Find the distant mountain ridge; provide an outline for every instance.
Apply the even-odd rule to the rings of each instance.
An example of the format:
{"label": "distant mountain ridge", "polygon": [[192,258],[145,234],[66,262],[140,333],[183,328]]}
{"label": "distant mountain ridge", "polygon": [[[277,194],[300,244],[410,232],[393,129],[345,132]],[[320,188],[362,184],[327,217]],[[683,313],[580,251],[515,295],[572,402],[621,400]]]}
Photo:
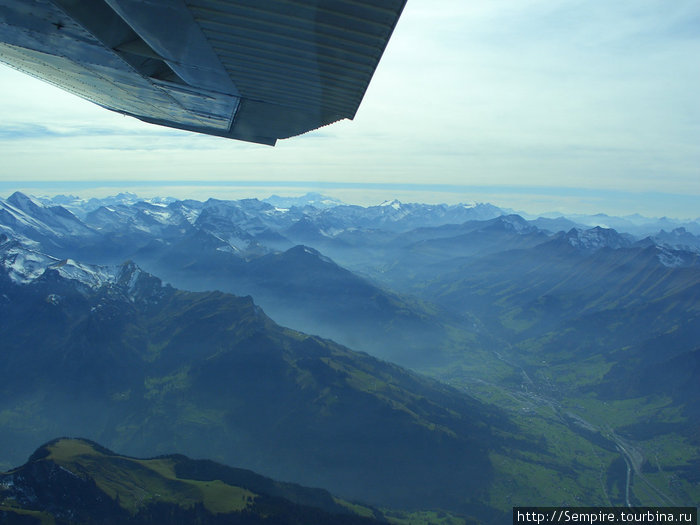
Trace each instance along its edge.
{"label": "distant mountain ridge", "polygon": [[[662,230],[670,231],[681,227],[696,236],[700,236],[700,216],[694,219],[682,220],[665,217],[658,218],[648,217],[637,214],[618,217],[602,213],[589,215],[583,214],[545,213],[534,215],[497,207],[487,203],[468,203],[470,204],[447,205],[443,204],[431,205],[419,204],[418,206],[431,207],[435,210],[442,208],[455,209],[464,208],[479,211],[482,215],[476,216],[473,212],[469,219],[448,220],[444,223],[468,220],[485,220],[494,216],[520,213],[538,227],[552,232],[567,231],[573,227],[588,229],[598,226],[607,229],[614,229],[621,233],[627,233],[639,238],[651,236]],[[63,206],[81,219],[89,212],[102,206],[123,205],[130,206],[140,202],[158,205],[167,205],[178,201],[171,197],[139,198],[135,193],[123,192],[111,197],[83,199],[72,195],[59,195],[52,197],[33,197],[36,201],[48,206]],[[319,210],[328,209],[340,206],[361,208],[363,207],[348,205],[337,199],[313,192],[297,197],[284,197],[273,195],[261,201],[279,208],[315,208]],[[416,204],[405,204],[395,199],[373,206],[366,206],[365,209],[401,207],[414,206]]]}
{"label": "distant mountain ridge", "polygon": [[665,217],[657,218],[647,217],[637,214],[620,217],[612,216],[602,213],[590,215],[580,214],[571,214],[565,215],[558,213],[552,214],[542,214],[541,218],[550,220],[563,217],[579,225],[589,228],[599,226],[606,229],[614,229],[623,233],[628,233],[637,237],[644,237],[652,235],[661,230],[671,230],[681,227],[686,228],[695,235],[700,235],[700,216],[694,219],[682,220]]}
{"label": "distant mountain ridge", "polygon": [[316,192],[309,192],[302,196],[298,197],[283,197],[276,195],[274,195],[262,200],[276,207],[285,208],[311,206],[317,208],[327,208],[345,204],[341,201],[321,194]]}

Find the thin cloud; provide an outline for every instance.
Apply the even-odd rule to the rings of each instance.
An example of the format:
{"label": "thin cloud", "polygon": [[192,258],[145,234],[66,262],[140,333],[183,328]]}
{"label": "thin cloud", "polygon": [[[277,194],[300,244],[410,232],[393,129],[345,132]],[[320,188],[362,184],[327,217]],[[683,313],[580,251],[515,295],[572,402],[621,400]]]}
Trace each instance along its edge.
{"label": "thin cloud", "polygon": [[[602,2],[583,0],[497,0],[482,2],[410,0],[353,122],[342,122],[280,143],[274,148],[168,130],[114,114],[12,71],[0,71],[0,152],[3,157],[0,179],[15,180],[17,172],[59,181],[70,177],[121,179],[126,172],[133,180],[190,179],[195,172],[216,180],[299,181],[468,184],[473,186],[579,188],[628,192],[641,207],[652,202],[637,197],[640,191],[656,195],[669,214],[698,208],[700,190],[700,100],[695,94],[700,72],[693,57],[700,56],[700,5],[695,0]],[[619,199],[602,200],[612,213]],[[567,204],[577,202],[569,194]]]}

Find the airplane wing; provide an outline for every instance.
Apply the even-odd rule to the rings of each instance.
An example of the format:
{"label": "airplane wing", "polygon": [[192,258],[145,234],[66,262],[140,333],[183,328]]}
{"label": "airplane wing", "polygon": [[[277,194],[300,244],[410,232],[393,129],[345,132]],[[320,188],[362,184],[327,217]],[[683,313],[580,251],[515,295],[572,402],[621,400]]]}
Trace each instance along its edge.
{"label": "airplane wing", "polygon": [[0,0],[0,61],[104,107],[155,124],[274,146],[276,140],[291,137],[345,118],[353,118],[407,0]]}

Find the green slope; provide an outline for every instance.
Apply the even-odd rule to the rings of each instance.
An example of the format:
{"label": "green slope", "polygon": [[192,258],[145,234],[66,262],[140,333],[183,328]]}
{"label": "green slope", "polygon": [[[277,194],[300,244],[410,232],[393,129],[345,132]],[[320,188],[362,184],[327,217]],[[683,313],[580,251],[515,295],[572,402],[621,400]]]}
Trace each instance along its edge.
{"label": "green slope", "polygon": [[96,523],[129,523],[147,525],[165,523],[196,523],[205,524],[234,523],[243,525],[269,523],[289,524],[328,523],[367,525],[386,521],[381,512],[371,508],[338,500],[325,491],[277,482],[249,471],[227,467],[210,462],[193,461],[184,456],[164,456],[152,459],[139,459],[118,455],[90,441],[62,438],[51,442],[39,448],[23,466],[0,476],[0,523],[15,523],[24,518],[27,523],[91,524]]}
{"label": "green slope", "polygon": [[326,487],[343,496],[393,507],[419,509],[440,508],[489,516],[495,511],[484,504],[495,472],[489,454],[507,447],[537,448],[537,443],[520,433],[503,413],[444,385],[328,341],[277,326],[249,299],[221,293],[189,293],[163,287],[153,278],[142,274],[128,296],[120,287],[105,288],[93,294],[54,277],[28,286],[3,288],[9,301],[0,318],[0,336],[7,342],[0,357],[0,438],[4,463],[13,463],[28,447],[57,435],[83,435],[131,455],[150,455],[175,451],[253,469],[272,477]]}
{"label": "green slope", "polygon": [[[500,335],[499,357],[512,366],[512,376],[480,375],[481,384],[456,364],[434,373],[511,412],[512,417],[535,434],[541,434],[556,466],[580,473],[578,488],[533,471],[531,465],[514,465],[511,469],[532,481],[532,485],[569,501],[574,493],[588,504],[623,504],[628,481],[631,501],[648,505],[689,504],[700,499],[700,486],[696,473],[700,452],[697,424],[699,409],[697,350],[700,333],[700,275],[697,264],[675,268],[661,264],[657,247],[635,247],[584,254],[553,242],[528,250],[507,252],[464,263],[460,269],[435,278],[430,293],[446,306],[476,313],[492,333]],[[503,466],[518,456],[513,454],[503,459]],[[627,464],[632,473],[627,480]]]}

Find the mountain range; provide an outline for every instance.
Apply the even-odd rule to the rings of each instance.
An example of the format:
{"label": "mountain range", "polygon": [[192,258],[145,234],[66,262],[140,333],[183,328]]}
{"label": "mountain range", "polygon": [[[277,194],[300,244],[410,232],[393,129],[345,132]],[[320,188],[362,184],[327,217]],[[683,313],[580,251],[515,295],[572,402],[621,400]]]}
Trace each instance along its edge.
{"label": "mountain range", "polygon": [[535,439],[515,436],[515,427],[504,414],[444,385],[326,340],[279,327],[248,297],[237,297],[219,292],[187,292],[174,289],[130,263],[110,268],[50,259],[6,238],[0,249],[3,271],[0,275],[0,337],[4,340],[0,379],[3,460],[15,461],[27,452],[26,445],[59,433],[80,434],[131,454],[158,454],[175,450],[261,471],[274,477],[329,488],[347,497],[409,509],[417,503],[471,513],[471,502],[495,474],[487,454],[505,447],[537,447]]}
{"label": "mountain range", "polygon": [[0,300],[5,400],[0,412],[5,466],[17,464],[37,445],[59,435],[82,435],[126,454],[145,456],[178,452],[257,470],[268,476],[332,490],[344,497],[400,508],[442,508],[494,523],[514,504],[688,504],[700,498],[696,472],[700,462],[698,342],[700,337],[700,241],[693,222],[622,220],[646,229],[644,235],[584,223],[584,217],[543,217],[532,219],[488,205],[407,205],[394,200],[375,207],[346,206],[317,195],[295,200],[139,200],[133,195],[85,201],[70,196],[42,201],[17,193],[0,203]]}

